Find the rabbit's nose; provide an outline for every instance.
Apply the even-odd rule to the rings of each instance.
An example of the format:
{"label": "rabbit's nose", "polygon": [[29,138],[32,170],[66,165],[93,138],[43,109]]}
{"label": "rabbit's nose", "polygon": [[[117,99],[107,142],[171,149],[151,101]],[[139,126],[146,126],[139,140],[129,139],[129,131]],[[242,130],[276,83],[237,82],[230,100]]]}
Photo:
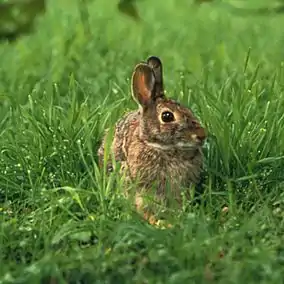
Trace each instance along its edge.
{"label": "rabbit's nose", "polygon": [[193,128],[200,128],[201,127],[199,122],[196,120],[191,120],[191,125],[192,123]]}
{"label": "rabbit's nose", "polygon": [[204,128],[202,127],[201,127],[200,123],[196,120],[192,120],[192,124],[194,129],[194,134],[197,136],[195,137],[201,141],[205,140],[205,139],[207,136],[207,134]]}
{"label": "rabbit's nose", "polygon": [[195,132],[196,136],[201,142],[204,141],[207,136],[205,129],[201,127],[199,127]]}

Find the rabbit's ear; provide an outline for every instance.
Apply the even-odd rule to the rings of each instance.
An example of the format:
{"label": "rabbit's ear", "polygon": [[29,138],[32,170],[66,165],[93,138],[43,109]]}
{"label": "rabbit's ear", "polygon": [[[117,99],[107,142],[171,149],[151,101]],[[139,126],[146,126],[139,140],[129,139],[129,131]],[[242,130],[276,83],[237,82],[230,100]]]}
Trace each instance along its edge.
{"label": "rabbit's ear", "polygon": [[155,92],[154,93],[155,85],[155,78],[153,70],[150,66],[144,63],[139,63],[141,64],[136,65],[134,72],[132,76],[132,94],[135,99],[138,100],[139,104],[143,106],[146,106],[152,103],[154,98],[153,96]]}
{"label": "rabbit's ear", "polygon": [[155,96],[158,97],[164,97],[164,93],[163,78],[163,73],[162,64],[161,60],[157,57],[156,56],[152,56],[147,59],[147,64],[153,69],[155,77]]}

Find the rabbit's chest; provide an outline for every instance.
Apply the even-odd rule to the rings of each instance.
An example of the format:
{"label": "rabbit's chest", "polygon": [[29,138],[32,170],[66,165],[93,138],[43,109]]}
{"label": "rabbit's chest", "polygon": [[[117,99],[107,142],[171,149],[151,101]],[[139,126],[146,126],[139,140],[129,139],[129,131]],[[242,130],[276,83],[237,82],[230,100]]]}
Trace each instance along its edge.
{"label": "rabbit's chest", "polygon": [[202,158],[199,152],[194,155],[190,155],[186,153],[182,153],[174,152],[166,154],[150,149],[143,149],[143,151],[132,152],[135,154],[128,156],[128,166],[131,176],[140,180],[142,184],[146,185],[147,187],[157,183],[162,189],[165,184],[170,184],[174,188],[179,188],[182,186],[187,186],[198,181],[199,176],[201,169],[201,162]]}

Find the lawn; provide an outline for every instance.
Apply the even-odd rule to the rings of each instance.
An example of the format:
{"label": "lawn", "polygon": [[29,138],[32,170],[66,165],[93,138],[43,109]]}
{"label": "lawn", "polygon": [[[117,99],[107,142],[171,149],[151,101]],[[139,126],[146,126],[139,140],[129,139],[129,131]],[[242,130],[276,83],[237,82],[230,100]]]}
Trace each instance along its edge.
{"label": "lawn", "polygon": [[[198,8],[191,6],[189,1],[138,1],[138,9],[142,20],[138,23],[118,12],[114,2],[101,0],[89,1],[89,31],[86,19],[81,20],[76,1],[49,0],[46,14],[38,20],[36,31],[11,44],[0,42],[0,227],[0,283],[254,283],[283,283],[284,271],[284,56],[283,16],[238,16],[218,6],[204,4]],[[110,127],[124,112],[137,108],[130,95],[130,77],[136,63],[145,59],[150,55],[156,55],[163,59],[166,93],[191,108],[210,134],[204,148],[205,164],[203,184],[192,193],[192,200],[185,202],[182,210],[168,209],[167,216],[173,227],[166,229],[151,226],[140,217],[122,194],[124,188],[117,173],[107,176],[97,165],[97,150],[105,128]]]}

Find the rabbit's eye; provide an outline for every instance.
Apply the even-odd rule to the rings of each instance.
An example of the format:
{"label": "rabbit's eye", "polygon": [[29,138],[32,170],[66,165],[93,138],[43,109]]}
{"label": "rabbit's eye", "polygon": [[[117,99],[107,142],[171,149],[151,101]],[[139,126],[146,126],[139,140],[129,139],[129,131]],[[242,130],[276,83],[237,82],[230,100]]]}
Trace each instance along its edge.
{"label": "rabbit's eye", "polygon": [[174,121],[175,117],[174,119],[174,115],[173,113],[169,111],[166,111],[162,113],[161,117],[162,121],[166,123]]}

